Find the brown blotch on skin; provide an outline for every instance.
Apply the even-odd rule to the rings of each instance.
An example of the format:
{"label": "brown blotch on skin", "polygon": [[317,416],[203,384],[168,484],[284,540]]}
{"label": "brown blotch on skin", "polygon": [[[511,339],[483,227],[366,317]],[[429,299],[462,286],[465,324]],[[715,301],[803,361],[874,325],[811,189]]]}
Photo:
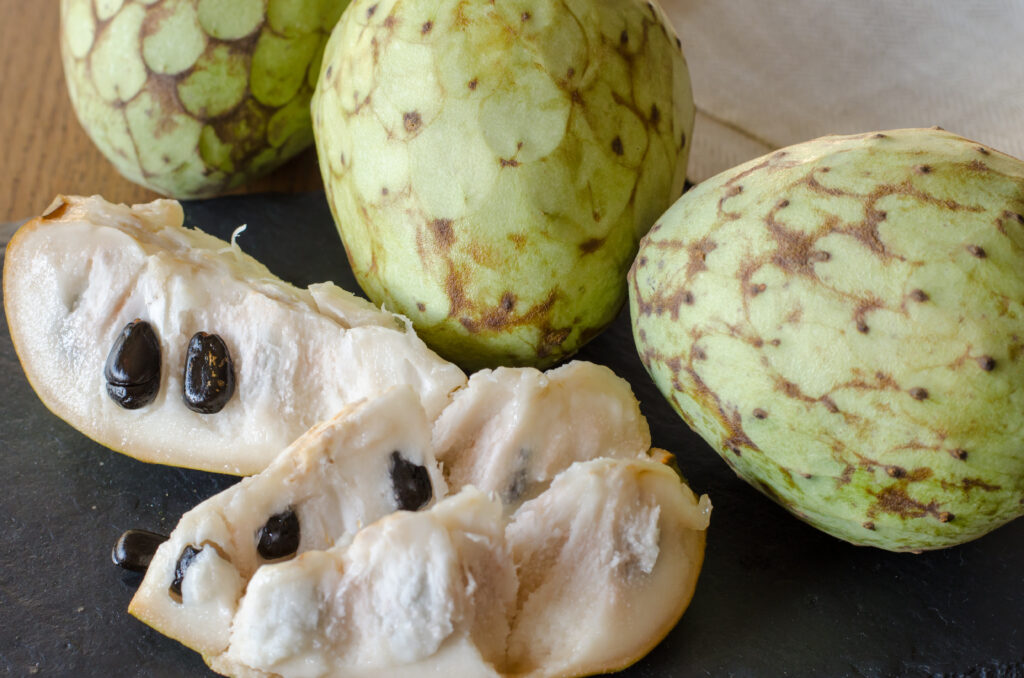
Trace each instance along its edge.
{"label": "brown blotch on skin", "polygon": [[767,418],[768,414],[764,409],[759,408],[755,408],[752,414],[756,419],[763,420]]}
{"label": "brown blotch on skin", "polygon": [[826,409],[828,411],[833,414],[839,413],[839,409],[835,402],[827,395],[822,395],[819,400]]}
{"label": "brown blotch on skin", "polygon": [[448,219],[433,219],[429,225],[436,240],[441,247],[449,250],[454,243],[454,232],[452,228],[452,220]]}
{"label": "brown blotch on skin", "polygon": [[987,254],[985,250],[981,247],[977,245],[972,244],[966,246],[966,250],[973,256],[980,259],[986,258]]}
{"label": "brown blotch on skin", "polygon": [[598,250],[605,242],[606,238],[591,238],[579,244],[580,251],[584,254],[589,254]]}
{"label": "brown blotch on skin", "polygon": [[421,124],[421,115],[416,111],[409,112],[406,112],[403,116],[403,123],[406,131],[411,133],[417,130]]}
{"label": "brown blotch on skin", "polygon": [[876,495],[876,502],[869,510],[869,516],[879,511],[896,515],[902,518],[919,518],[930,514],[934,516],[937,512],[938,503],[933,500],[926,505],[912,498],[907,494],[904,483],[900,483],[896,486],[890,486],[885,488]]}
{"label": "brown blotch on skin", "polygon": [[706,262],[706,256],[717,248],[717,243],[704,236],[701,239],[691,244],[687,247],[688,259],[686,271],[686,282],[691,281],[695,275],[707,269]]}
{"label": "brown blotch on skin", "polygon": [[617,155],[621,156],[624,154],[624,150],[622,142],[620,137],[616,136],[611,143],[611,148],[613,152]]}
{"label": "brown blotch on skin", "polygon": [[922,401],[929,397],[929,393],[925,388],[919,387],[913,387],[908,392],[911,397],[917,400]]}
{"label": "brown blotch on skin", "polygon": [[911,299],[917,302],[925,302],[930,299],[929,295],[921,289],[915,289],[910,292],[909,295]]}
{"label": "brown blotch on skin", "polygon": [[952,457],[958,460],[963,461],[968,458],[968,452],[961,448],[955,448],[949,452]]}
{"label": "brown blotch on skin", "polygon": [[920,174],[927,174],[931,173],[932,169],[929,165],[917,165],[913,168],[915,173]]}
{"label": "brown blotch on skin", "polygon": [[991,357],[986,355],[987,356],[981,356],[977,358],[977,362],[980,368],[985,371],[990,371],[994,370],[996,365],[996,361]]}

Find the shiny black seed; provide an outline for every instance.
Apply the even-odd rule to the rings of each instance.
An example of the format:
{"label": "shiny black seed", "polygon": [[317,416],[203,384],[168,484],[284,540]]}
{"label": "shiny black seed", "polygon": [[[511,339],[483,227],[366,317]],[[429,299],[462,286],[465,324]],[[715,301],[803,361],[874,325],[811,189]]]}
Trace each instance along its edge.
{"label": "shiny black seed", "polygon": [[390,475],[392,480],[394,496],[399,510],[415,511],[426,505],[432,499],[432,488],[429,475],[425,467],[406,460],[397,450],[391,453]]}
{"label": "shiny black seed", "polygon": [[168,537],[164,535],[144,530],[133,529],[123,533],[117,541],[112,550],[111,556],[114,564],[122,568],[135,572],[146,572],[157,549]]}
{"label": "shiny black seed", "polygon": [[220,412],[234,394],[235,382],[232,359],[225,343],[218,335],[198,332],[191,339],[188,345],[185,364],[183,400],[188,408],[199,413],[208,414]]}
{"label": "shiny black seed", "polygon": [[182,583],[187,570],[200,552],[202,551],[202,547],[196,547],[192,545],[187,545],[182,551],[175,566],[174,578],[170,586],[170,591],[180,598],[182,594]]}
{"label": "shiny black seed", "polygon": [[104,367],[104,373],[108,395],[124,409],[138,409],[152,402],[155,398],[159,389],[160,377],[161,349],[155,333],[149,323],[136,318],[125,326],[111,348]]}
{"label": "shiny black seed", "polygon": [[298,550],[300,539],[300,523],[293,507],[289,507],[284,511],[273,515],[256,531],[257,549],[260,556],[267,560],[275,560],[293,555]]}

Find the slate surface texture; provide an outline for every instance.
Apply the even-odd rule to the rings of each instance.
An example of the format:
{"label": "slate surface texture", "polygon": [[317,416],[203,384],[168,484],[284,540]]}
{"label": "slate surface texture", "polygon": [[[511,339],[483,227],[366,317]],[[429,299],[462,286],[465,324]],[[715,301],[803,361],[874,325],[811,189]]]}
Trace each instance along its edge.
{"label": "slate surface texture", "polygon": [[[628,313],[623,312],[611,328],[576,357],[608,365],[631,383],[651,424],[654,444],[674,452],[695,491],[710,494],[714,505],[705,564],[693,603],[679,624],[647,658],[620,675],[630,678],[681,676],[828,676],[853,677],[912,676],[1003,678],[1024,676],[1024,521],[1017,521],[977,541],[953,549],[916,555],[891,553],[844,544],[801,523],[734,476],[722,460],[676,417],[643,370],[630,337]],[[135,527],[168,533],[184,511],[235,482],[234,478],[141,463],[95,444],[49,413],[29,387],[14,352],[5,320],[0,326],[0,378],[2,385],[0,515],[0,674],[13,676],[140,677],[212,676],[198,655],[136,621],[125,610],[140,577],[112,566],[109,551],[122,530]],[[321,193],[219,199],[186,205],[186,222],[226,239],[238,224],[249,224],[239,244],[283,278],[299,285],[330,279],[351,290],[358,291]]]}

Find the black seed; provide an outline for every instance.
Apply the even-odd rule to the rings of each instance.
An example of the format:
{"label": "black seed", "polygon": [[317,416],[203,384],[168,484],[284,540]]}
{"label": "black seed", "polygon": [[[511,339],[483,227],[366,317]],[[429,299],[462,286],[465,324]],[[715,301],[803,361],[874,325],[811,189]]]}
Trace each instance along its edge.
{"label": "black seed", "polygon": [[432,488],[429,475],[425,467],[411,462],[404,458],[397,450],[391,453],[390,474],[392,480],[393,492],[399,510],[415,511],[426,505],[432,499]]}
{"label": "black seed", "polygon": [[274,560],[290,556],[297,552],[300,541],[300,523],[293,507],[289,506],[285,511],[273,515],[256,531],[257,550],[260,556],[267,560]]}
{"label": "black seed", "polygon": [[986,251],[981,247],[973,244],[966,247],[967,251],[974,257],[983,259],[987,257]]}
{"label": "black seed", "polygon": [[758,419],[766,419],[768,415],[766,411],[760,408],[755,408],[753,411],[753,416]]}
{"label": "black seed", "polygon": [[624,152],[624,148],[620,137],[616,136],[611,143],[611,147],[614,153],[621,156]]}
{"label": "black seed", "polygon": [[944,523],[951,522],[956,517],[951,512],[945,511],[938,514],[938,520]]}
{"label": "black seed", "polygon": [[202,551],[202,547],[196,547],[192,545],[187,545],[182,551],[175,566],[174,578],[169,588],[172,594],[180,598],[182,594],[182,583],[187,570],[191,565],[198,554]]}
{"label": "black seed", "polygon": [[923,400],[927,399],[929,395],[927,389],[919,387],[914,388],[910,389],[909,394],[912,397],[917,400]]}
{"label": "black seed", "polygon": [[982,370],[987,371],[993,371],[996,365],[996,361],[992,357],[988,356],[980,356],[977,360],[979,366]]}
{"label": "black seed", "polygon": [[956,448],[950,451],[950,453],[954,458],[961,461],[965,461],[968,456],[968,452],[961,448]]}
{"label": "black seed", "polygon": [[123,533],[117,541],[112,550],[111,555],[113,563],[124,569],[136,572],[146,572],[157,549],[168,537],[164,535],[144,530],[133,529]]}
{"label": "black seed", "polygon": [[108,395],[124,409],[138,409],[152,402],[158,393],[160,382],[161,351],[158,339],[149,323],[136,318],[125,326],[111,348],[104,367],[104,373]]}
{"label": "black seed", "polygon": [[235,382],[232,359],[225,343],[218,335],[198,332],[191,339],[187,348],[184,381],[183,399],[187,407],[196,412],[207,414],[220,412],[234,394]]}

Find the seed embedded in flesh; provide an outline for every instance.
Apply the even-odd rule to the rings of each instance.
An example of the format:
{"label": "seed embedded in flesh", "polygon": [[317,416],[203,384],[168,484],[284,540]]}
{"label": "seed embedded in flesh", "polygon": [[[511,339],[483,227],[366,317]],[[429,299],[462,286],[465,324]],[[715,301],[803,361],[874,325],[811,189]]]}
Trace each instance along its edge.
{"label": "seed embedded in flesh", "polygon": [[432,488],[429,474],[425,467],[411,462],[404,458],[397,450],[391,453],[390,474],[392,481],[394,496],[399,510],[415,511],[426,505],[432,499]]}
{"label": "seed embedded in flesh", "polygon": [[233,363],[227,347],[222,338],[217,334],[198,332],[191,338],[187,348],[184,376],[183,400],[189,409],[202,414],[212,414],[221,411],[231,398],[235,389]]}
{"label": "seed embedded in flesh", "polygon": [[158,547],[169,538],[165,535],[138,529],[132,529],[124,532],[119,538],[113,547],[111,555],[113,563],[126,570],[143,573],[147,570]]}
{"label": "seed embedded in flesh", "polygon": [[176,563],[175,567],[174,578],[169,588],[172,593],[180,599],[182,595],[182,586],[183,580],[188,569],[197,556],[202,551],[202,547],[196,547],[190,544],[184,548]]}
{"label": "seed embedded in flesh", "polygon": [[107,394],[121,407],[132,410],[141,408],[154,400],[159,390],[161,354],[160,344],[152,327],[148,322],[135,318],[124,327],[109,352],[104,368]]}
{"label": "seed embedded in flesh", "polygon": [[297,552],[300,540],[300,523],[293,507],[289,506],[285,511],[272,515],[257,531],[256,536],[258,553],[264,560],[276,560],[290,556]]}

